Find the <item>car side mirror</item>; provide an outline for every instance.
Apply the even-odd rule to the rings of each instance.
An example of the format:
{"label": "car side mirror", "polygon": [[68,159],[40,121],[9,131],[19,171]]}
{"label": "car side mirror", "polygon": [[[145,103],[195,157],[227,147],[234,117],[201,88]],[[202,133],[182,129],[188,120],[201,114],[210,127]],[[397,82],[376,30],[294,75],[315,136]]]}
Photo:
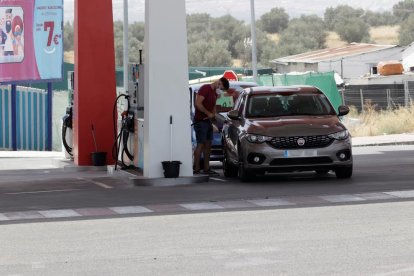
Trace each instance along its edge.
{"label": "car side mirror", "polygon": [[235,120],[239,120],[240,118],[238,111],[239,110],[232,110],[228,112],[227,115],[230,119]]}
{"label": "car side mirror", "polygon": [[343,116],[348,114],[350,110],[348,106],[342,105],[338,107],[338,116]]}

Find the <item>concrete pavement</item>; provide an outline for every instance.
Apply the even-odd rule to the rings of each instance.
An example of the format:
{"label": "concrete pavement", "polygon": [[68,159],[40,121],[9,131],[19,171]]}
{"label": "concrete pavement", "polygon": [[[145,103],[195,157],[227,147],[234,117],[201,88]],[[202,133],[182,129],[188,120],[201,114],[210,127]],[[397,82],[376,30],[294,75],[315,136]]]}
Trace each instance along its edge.
{"label": "concrete pavement", "polygon": [[[358,165],[355,178],[348,181],[335,181],[336,185],[329,185],[333,175],[309,180],[305,177],[302,183],[301,176],[293,180],[296,185],[291,185],[289,178],[262,179],[261,187],[256,189],[256,185],[243,185],[236,180],[228,182],[222,178],[212,178],[202,183],[187,187],[134,187],[131,182],[117,176],[108,174],[105,167],[86,167],[78,168],[69,162],[65,161],[61,153],[1,152],[0,163],[2,167],[0,171],[0,181],[2,209],[0,213],[0,222],[40,219],[82,217],[87,218],[120,215],[156,215],[162,213],[210,211],[258,208],[285,208],[334,204],[360,204],[381,201],[391,201],[412,200],[414,196],[412,185],[412,157],[413,145],[400,146],[356,147],[354,149]],[[393,177],[384,173],[380,179],[371,177],[382,171],[378,166],[397,172]],[[373,160],[377,160],[376,153],[387,154],[387,158],[372,167]],[[412,143],[401,138],[398,143]],[[33,166],[30,168],[16,170],[27,165]],[[163,178],[158,180],[167,182],[172,180]],[[213,164],[219,172],[219,164]],[[371,143],[376,139],[366,139]],[[13,170],[6,170],[7,166]]]}
{"label": "concrete pavement", "polygon": [[[0,183],[7,183],[23,181],[29,182],[35,179],[40,171],[46,171],[50,178],[63,179],[70,179],[79,177],[82,173],[82,178],[97,178],[95,177],[121,178],[125,180],[129,183],[138,186],[156,186],[160,187],[167,186],[187,185],[197,183],[208,182],[208,176],[169,178],[160,178],[152,179],[144,178],[138,171],[113,171],[114,166],[83,166],[81,167],[74,165],[73,161],[67,160],[62,152],[56,152],[0,151]],[[399,134],[363,137],[352,137],[353,147],[357,147],[391,145],[414,145],[414,133]],[[93,174],[88,174],[88,172],[93,172]]]}
{"label": "concrete pavement", "polygon": [[352,142],[354,147],[369,146],[392,145],[403,145],[414,144],[414,133],[406,133],[402,134],[396,134],[388,135],[374,136],[358,137],[354,137],[352,138]]}
{"label": "concrete pavement", "polygon": [[[3,171],[19,171],[49,169],[61,169],[66,172],[73,171],[102,171],[102,175],[107,174],[106,167],[95,167],[91,166],[83,167],[79,167],[73,164],[73,162],[65,158],[64,154],[61,152],[43,152],[21,151],[0,151],[0,177]],[[354,147],[356,147],[390,145],[410,145],[414,144],[414,133],[406,133],[402,134],[397,134],[376,136],[358,137],[353,137],[352,142]]]}

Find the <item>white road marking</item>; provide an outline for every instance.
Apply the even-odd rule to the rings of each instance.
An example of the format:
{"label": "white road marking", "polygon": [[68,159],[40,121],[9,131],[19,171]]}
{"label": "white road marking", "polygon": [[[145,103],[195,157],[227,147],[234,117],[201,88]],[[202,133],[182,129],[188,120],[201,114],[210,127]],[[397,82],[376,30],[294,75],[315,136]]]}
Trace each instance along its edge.
{"label": "white road marking", "polygon": [[399,191],[385,192],[385,194],[387,194],[401,198],[413,198],[414,196],[414,190],[408,190],[406,191]]}
{"label": "white road marking", "polygon": [[6,193],[4,193],[8,195],[12,195],[29,194],[46,193],[60,192],[64,192],[80,190],[78,189],[64,189],[60,190],[42,190],[38,191],[24,192],[20,192]]}
{"label": "white road marking", "polygon": [[103,183],[89,179],[83,178],[84,177],[79,177],[76,179],[82,180],[87,182],[92,183],[96,185],[105,189],[112,189],[113,187]]}
{"label": "white road marking", "polygon": [[361,194],[355,194],[355,196],[363,198],[367,200],[381,200],[390,199],[394,199],[397,197],[388,194],[382,193],[363,193]]}
{"label": "white road marking", "polygon": [[199,202],[201,203],[193,203],[185,204],[181,204],[179,205],[189,210],[194,210],[192,211],[199,210],[209,210],[220,209],[224,209],[224,207],[218,205],[213,203],[203,202]]}
{"label": "white road marking", "polygon": [[82,215],[73,210],[69,209],[65,209],[61,210],[53,210],[37,211],[46,218],[61,218],[74,217],[78,217],[82,216]]}
{"label": "white road marking", "polygon": [[219,201],[218,200],[217,205],[224,207],[222,208],[248,208],[257,207],[252,203],[248,202],[244,200],[235,200],[233,201]]}
{"label": "white road marking", "polygon": [[356,196],[349,194],[346,194],[342,195],[335,195],[323,196],[319,196],[319,198],[334,203],[348,202],[365,201],[365,199],[361,197]]}
{"label": "white road marking", "polygon": [[25,212],[13,212],[7,213],[5,214],[10,220],[14,220],[31,219],[40,219],[45,218],[39,212],[33,211],[27,211]]}
{"label": "white road marking", "polygon": [[225,180],[218,178],[212,177],[208,177],[212,180],[213,180],[221,182],[227,182],[227,180]]}
{"label": "white road marking", "polygon": [[131,214],[148,213],[153,212],[153,211],[145,207],[139,206],[127,206],[123,207],[110,207],[109,209],[119,214]]}
{"label": "white road marking", "polygon": [[282,206],[291,205],[295,205],[295,203],[290,202],[286,200],[280,199],[257,199],[253,200],[248,200],[246,201],[262,207],[267,207]]}
{"label": "white road marking", "polygon": [[10,219],[4,215],[0,213],[0,221],[9,221]]}

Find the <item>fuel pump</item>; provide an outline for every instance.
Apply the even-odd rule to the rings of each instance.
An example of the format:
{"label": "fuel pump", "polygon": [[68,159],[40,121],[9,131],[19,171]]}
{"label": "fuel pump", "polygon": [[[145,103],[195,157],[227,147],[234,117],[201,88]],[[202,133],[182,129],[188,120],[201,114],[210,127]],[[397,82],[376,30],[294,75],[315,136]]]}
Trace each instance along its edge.
{"label": "fuel pump", "polygon": [[118,123],[118,128],[119,132],[116,138],[117,149],[116,154],[123,168],[129,168],[133,167],[142,168],[143,159],[139,139],[143,140],[143,135],[141,138],[143,127],[143,116],[144,104],[143,73],[144,71],[142,61],[142,52],[140,49],[140,64],[129,64],[128,69],[128,90],[126,94],[119,96],[124,96],[127,101],[127,109],[121,113],[121,119]]}
{"label": "fuel pump", "polygon": [[62,128],[62,142],[64,150],[65,156],[66,158],[71,159],[73,158],[73,119],[74,87],[74,71],[69,71],[68,74],[68,106],[66,109],[66,113],[63,117]]}

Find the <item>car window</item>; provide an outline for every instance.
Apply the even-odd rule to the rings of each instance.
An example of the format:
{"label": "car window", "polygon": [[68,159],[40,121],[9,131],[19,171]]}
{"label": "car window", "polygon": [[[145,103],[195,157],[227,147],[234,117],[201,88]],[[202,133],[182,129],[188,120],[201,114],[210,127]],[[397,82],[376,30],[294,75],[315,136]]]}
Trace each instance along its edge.
{"label": "car window", "polygon": [[244,94],[240,97],[240,101],[238,103],[238,108],[237,106],[238,114],[240,115],[244,114],[243,113],[244,108],[247,96],[248,95]]}
{"label": "car window", "polygon": [[237,109],[236,104],[243,90],[243,89],[251,87],[258,86],[254,83],[250,84],[251,83],[245,84],[236,84],[230,83],[230,88],[225,92],[218,97],[216,104],[216,108],[217,112],[227,112],[233,109]]}
{"label": "car window", "polygon": [[235,100],[234,108],[235,110],[239,110],[238,109],[240,105],[243,93],[242,91],[241,93],[241,97],[240,95],[236,101]]}
{"label": "car window", "polygon": [[259,117],[266,116],[267,112],[266,111],[268,103],[268,96],[264,95],[256,95],[258,96],[254,96],[250,97],[248,107],[246,112],[246,116],[257,117]]}
{"label": "car window", "polygon": [[278,94],[274,94],[258,95],[251,96],[248,102],[246,110],[246,117],[271,117],[297,115],[334,115],[335,111],[324,94],[308,94],[282,93]]}
{"label": "car window", "polygon": [[233,109],[234,104],[234,100],[232,95],[227,95],[226,93],[222,93],[224,94],[219,95],[216,101],[216,111],[219,112],[227,112]]}
{"label": "car window", "polygon": [[290,96],[287,107],[289,113],[296,115],[334,115],[335,112],[329,102],[325,95],[321,94],[295,94]]}

